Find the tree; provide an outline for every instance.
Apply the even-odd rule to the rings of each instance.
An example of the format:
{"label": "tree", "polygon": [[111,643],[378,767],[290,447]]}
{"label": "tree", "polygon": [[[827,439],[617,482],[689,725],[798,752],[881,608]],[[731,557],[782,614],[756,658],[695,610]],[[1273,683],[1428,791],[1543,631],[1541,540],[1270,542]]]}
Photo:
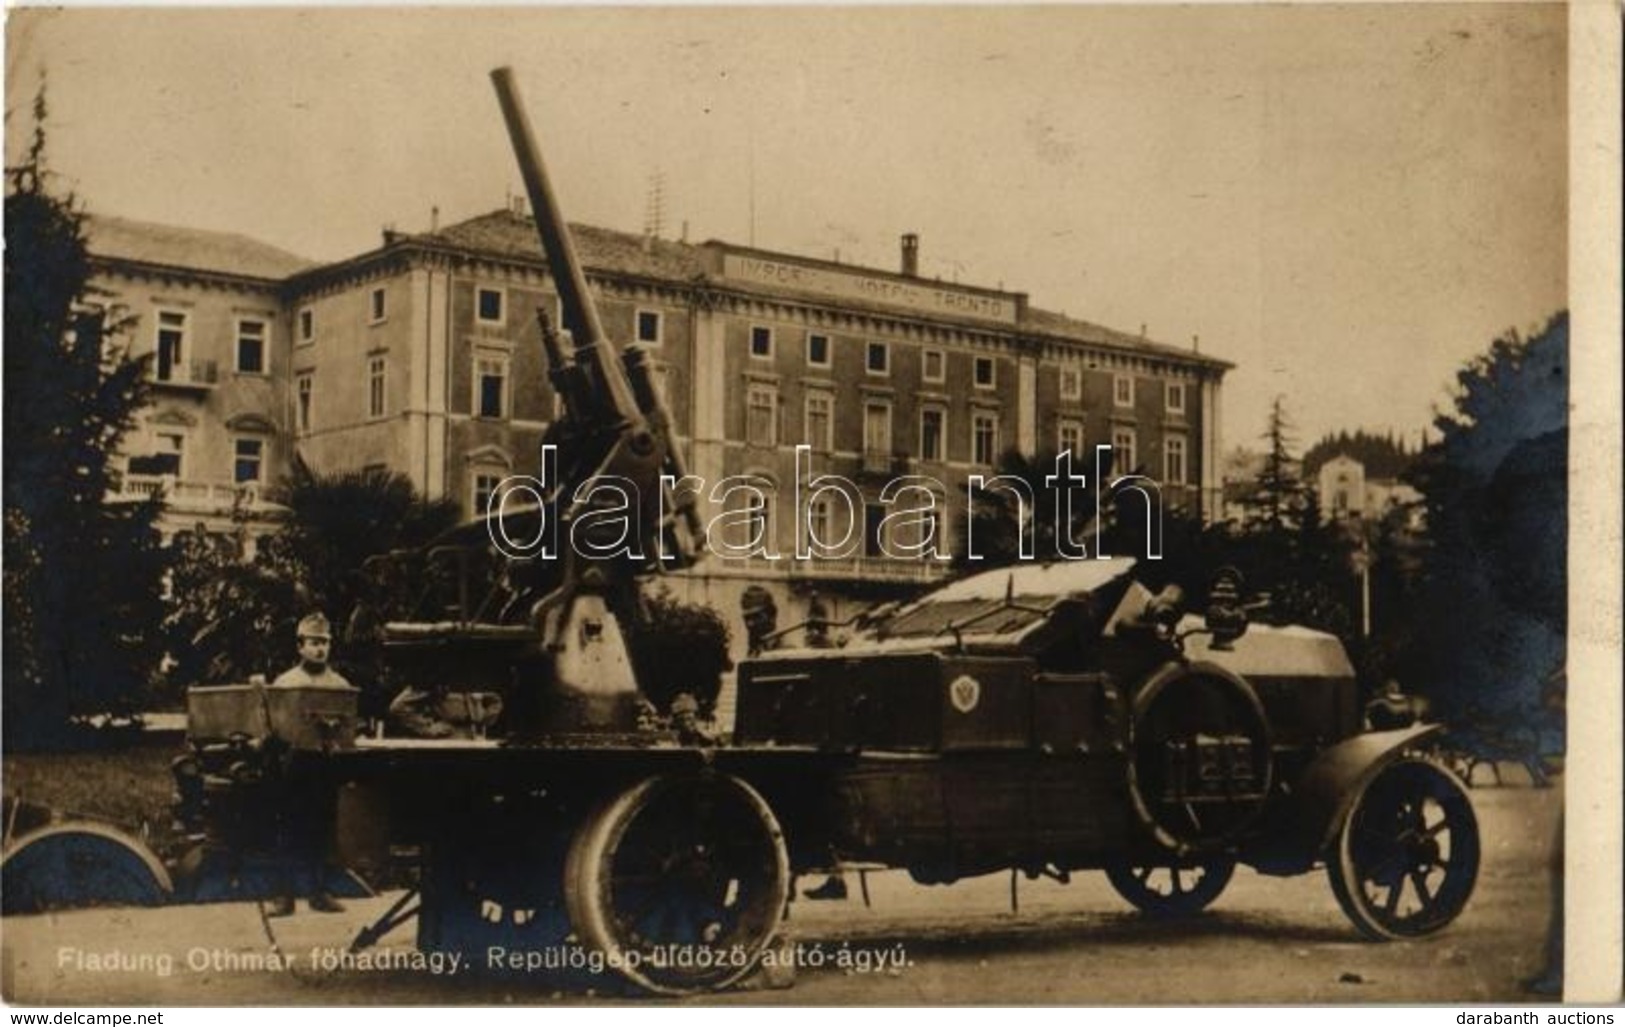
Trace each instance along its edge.
{"label": "tree", "polygon": [[[278,531],[260,540],[252,559],[246,559],[246,535],[212,536],[200,529],[178,538],[175,583],[167,624],[178,684],[243,680],[252,674],[270,674],[291,657],[294,623],[305,614],[320,609],[341,630],[364,598],[392,613],[407,615],[407,595],[375,596],[364,569],[372,557],[421,546],[457,523],[458,511],[453,499],[424,499],[405,475],[379,468],[320,474],[296,456],[289,476],[271,494],[289,513]],[[341,637],[335,659],[341,666],[354,657]]]}
{"label": "tree", "polygon": [[134,711],[162,656],[161,619],[164,557],[154,525],[161,510],[157,502],[110,503],[120,484],[114,457],[146,399],[147,361],[131,357],[118,338],[125,328],[96,305],[82,216],[73,197],[52,194],[45,157],[43,89],[34,105],[36,131],[20,165],[6,168],[4,362],[5,733],[8,744],[44,742],[60,733],[75,714]]}
{"label": "tree", "polygon": [[708,606],[684,603],[662,589],[643,597],[641,616],[627,619],[626,641],[642,694],[662,713],[670,712],[673,700],[683,693],[695,697],[702,718],[713,718],[723,674],[733,666],[729,654],[730,632],[720,613]]}
{"label": "tree", "polygon": [[1299,465],[1291,451],[1291,426],[1286,413],[1284,397],[1278,395],[1273,399],[1264,437],[1268,446],[1249,505],[1258,510],[1258,523],[1264,531],[1272,534],[1283,533],[1298,523],[1305,492],[1298,470]]}
{"label": "tree", "polygon": [[1425,687],[1446,713],[1527,722],[1544,719],[1542,686],[1561,678],[1566,632],[1568,316],[1559,312],[1531,339],[1509,330],[1458,372],[1453,408],[1440,414],[1433,424],[1440,437],[1422,452],[1412,478],[1424,498],[1427,521],[1418,607],[1426,622],[1401,659],[1406,672]]}
{"label": "tree", "polygon": [[[1028,550],[1036,560],[1052,560],[1082,544],[1094,556],[1095,483],[1058,489],[1046,483],[1056,474],[1056,453],[1042,452],[1029,458],[1013,448],[1001,455],[994,476],[1012,479],[1020,485],[991,487],[976,492],[964,545],[955,555],[957,564],[964,569],[991,569],[1021,561],[1023,534],[1031,536]],[[1080,458],[1073,465],[1075,474],[1093,475],[1093,467],[1085,468]],[[973,541],[978,560],[969,561],[969,545]],[[1071,504],[1058,510],[1058,495]],[[1061,514],[1070,512],[1069,522]],[[1142,535],[1138,546],[1145,545]]]}

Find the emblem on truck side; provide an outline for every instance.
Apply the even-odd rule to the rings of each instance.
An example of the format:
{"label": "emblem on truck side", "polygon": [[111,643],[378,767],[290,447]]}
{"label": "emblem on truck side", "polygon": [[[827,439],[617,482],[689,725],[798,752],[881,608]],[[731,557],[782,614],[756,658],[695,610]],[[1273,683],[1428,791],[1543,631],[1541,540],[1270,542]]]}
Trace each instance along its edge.
{"label": "emblem on truck side", "polygon": [[969,713],[976,707],[979,701],[981,688],[978,680],[969,675],[962,675],[954,680],[949,686],[950,700],[955,709],[962,713]]}

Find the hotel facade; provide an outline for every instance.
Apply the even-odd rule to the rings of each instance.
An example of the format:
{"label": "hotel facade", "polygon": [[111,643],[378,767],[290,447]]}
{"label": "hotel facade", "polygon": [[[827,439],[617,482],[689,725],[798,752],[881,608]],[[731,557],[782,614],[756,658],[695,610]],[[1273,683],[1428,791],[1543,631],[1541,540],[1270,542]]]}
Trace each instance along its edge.
{"label": "hotel facade", "polygon": [[[831,612],[944,577],[947,561],[890,557],[881,491],[891,480],[916,475],[938,494],[938,546],[945,556],[961,544],[967,516],[966,485],[971,475],[991,476],[1006,449],[1032,455],[1112,445],[1118,474],[1137,470],[1158,482],[1164,506],[1212,519],[1220,514],[1220,389],[1227,362],[1036,308],[1023,293],[927,280],[918,276],[918,239],[902,237],[897,271],[859,267],[712,241],[693,244],[578,225],[571,228],[608,336],[647,347],[690,472],[708,483],[743,474],[765,484],[761,500],[741,491],[755,529],[779,558],[714,558],[669,582],[678,595],[732,610],[748,585],[766,585],[779,601],[782,624],[798,621],[814,591]],[[102,218],[89,227],[98,280],[116,314],[134,318],[124,343],[153,357],[154,394],[123,454],[126,496],[165,495],[165,530],[247,528],[251,535],[272,529],[278,512],[269,491],[297,455],[322,472],[376,466],[404,473],[428,497],[451,496],[472,517],[504,477],[540,474],[542,435],[561,410],[546,373],[536,320],[539,308],[557,320],[557,297],[530,218],[514,207],[420,234],[385,232],[378,248],[346,260],[316,265],[244,237]],[[792,508],[799,445],[807,448],[801,476],[836,475],[851,484],[846,502],[827,491],[797,519]],[[798,531],[849,541],[841,559],[796,560]],[[1080,455],[1077,469],[1093,477],[1093,459]]]}

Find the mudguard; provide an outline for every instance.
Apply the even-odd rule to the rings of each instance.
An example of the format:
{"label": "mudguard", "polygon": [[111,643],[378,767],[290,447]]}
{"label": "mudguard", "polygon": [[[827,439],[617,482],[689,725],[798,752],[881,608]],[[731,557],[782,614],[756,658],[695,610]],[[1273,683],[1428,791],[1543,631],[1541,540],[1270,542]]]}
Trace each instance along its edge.
{"label": "mudguard", "polygon": [[1264,873],[1299,873],[1311,867],[1336,840],[1337,831],[1365,786],[1380,770],[1417,745],[1444,732],[1443,724],[1424,724],[1398,730],[1362,733],[1332,746],[1317,755],[1292,787],[1292,814],[1280,827],[1280,843],[1269,852],[1248,854],[1247,860]]}
{"label": "mudguard", "polygon": [[140,840],[113,827],[96,822],[62,821],[13,839],[0,862],[0,904],[6,914],[26,914],[99,905],[159,905],[169,901],[174,889],[169,873],[154,853]]}

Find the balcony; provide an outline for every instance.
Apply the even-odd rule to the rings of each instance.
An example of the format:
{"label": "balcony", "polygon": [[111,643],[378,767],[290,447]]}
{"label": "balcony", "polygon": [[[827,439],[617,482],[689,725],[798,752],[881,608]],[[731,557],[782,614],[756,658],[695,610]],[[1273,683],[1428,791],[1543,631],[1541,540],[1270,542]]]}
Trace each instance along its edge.
{"label": "balcony", "polygon": [[865,450],[862,454],[859,472],[862,476],[875,478],[892,479],[913,473],[914,460],[906,454],[875,450]]}
{"label": "balcony", "polygon": [[719,570],[726,574],[756,577],[781,576],[794,580],[833,582],[862,582],[896,584],[933,585],[946,579],[953,573],[949,562],[929,559],[898,559],[883,557],[850,557],[800,560],[787,553],[777,560],[714,556],[701,565],[700,573],[709,573]]}
{"label": "balcony", "polygon": [[257,483],[236,484],[229,481],[186,479],[171,475],[133,474],[127,473],[122,476],[119,491],[111,498],[115,501],[139,502],[158,496],[169,510],[182,513],[199,513],[231,510],[240,506],[247,510],[266,511],[279,508],[263,498],[264,485]]}
{"label": "balcony", "polygon": [[180,390],[205,392],[217,386],[219,377],[218,362],[214,360],[194,360],[154,365],[152,381],[155,387]]}
{"label": "balcony", "polygon": [[789,561],[788,573],[791,578],[828,581],[874,581],[928,585],[943,581],[953,573],[949,561],[926,559],[901,559],[882,557],[846,557],[844,558],[797,560]]}

